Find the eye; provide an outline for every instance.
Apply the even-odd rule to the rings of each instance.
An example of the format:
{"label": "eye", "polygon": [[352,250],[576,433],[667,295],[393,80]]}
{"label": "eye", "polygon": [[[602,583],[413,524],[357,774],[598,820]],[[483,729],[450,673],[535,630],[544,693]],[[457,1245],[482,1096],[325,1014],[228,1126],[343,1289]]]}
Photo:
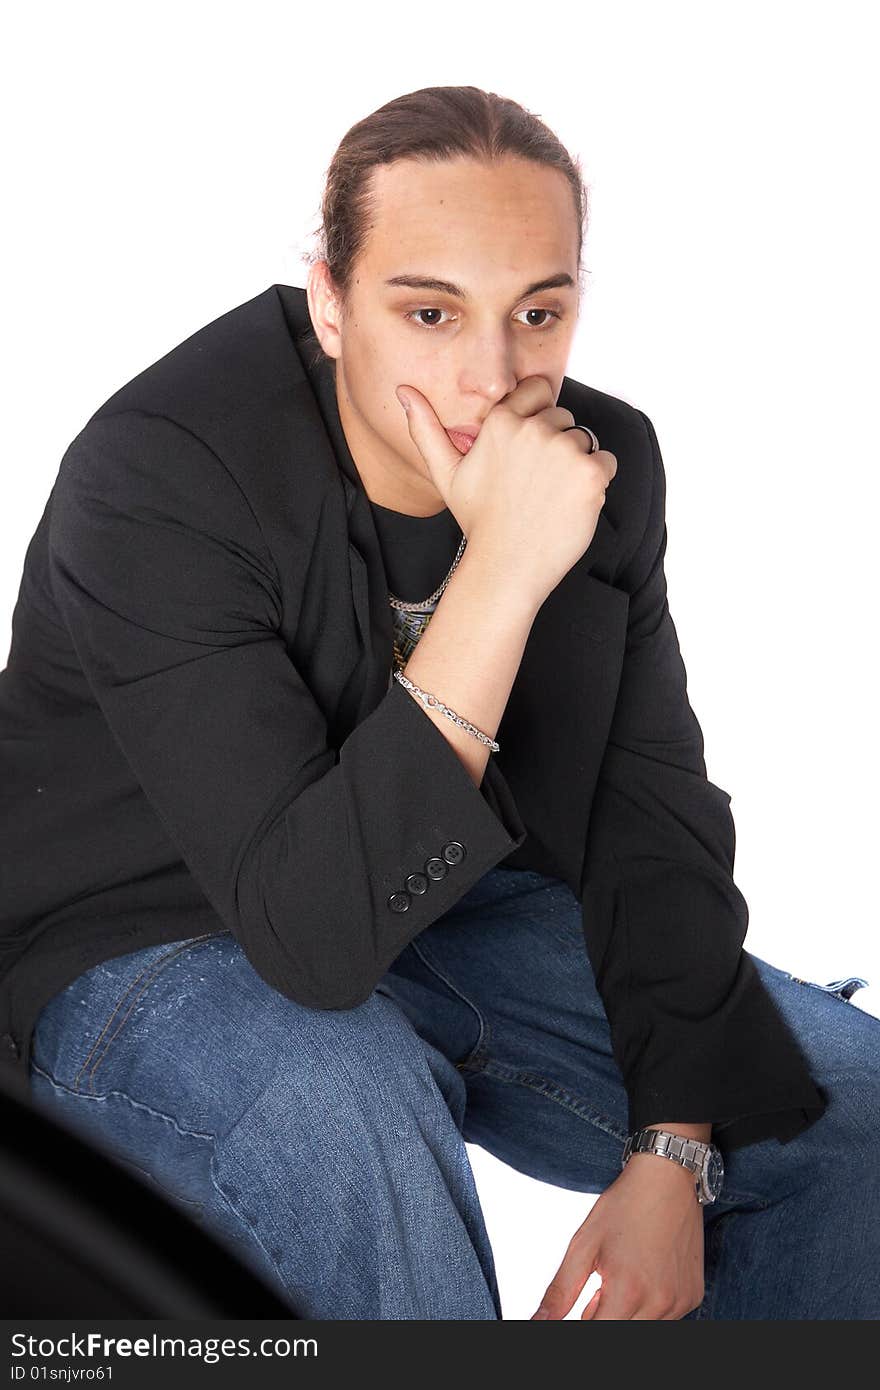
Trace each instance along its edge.
{"label": "eye", "polygon": [[436,307],[421,307],[403,314],[405,318],[415,323],[424,328],[432,328],[440,325],[435,322],[426,323],[415,316],[422,314],[430,314],[439,315],[445,312],[445,311]]}
{"label": "eye", "polygon": [[[557,320],[561,320],[561,315],[552,309],[544,307],[534,307],[518,312],[528,314],[541,314],[548,315]],[[546,328],[550,326],[547,322],[537,324],[533,323],[525,325],[539,329]]]}

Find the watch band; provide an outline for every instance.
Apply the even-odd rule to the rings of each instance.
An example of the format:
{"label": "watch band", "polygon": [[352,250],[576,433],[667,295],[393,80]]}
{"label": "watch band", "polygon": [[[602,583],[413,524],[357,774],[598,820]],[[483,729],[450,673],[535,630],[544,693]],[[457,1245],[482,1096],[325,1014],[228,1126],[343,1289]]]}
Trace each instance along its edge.
{"label": "watch band", "polygon": [[701,1170],[704,1155],[708,1153],[710,1146],[706,1143],[660,1130],[643,1129],[628,1137],[624,1150],[624,1163],[632,1152],[654,1152],[673,1160],[697,1173]]}
{"label": "watch band", "polygon": [[703,1176],[711,1155],[715,1152],[713,1145],[658,1129],[642,1129],[628,1136],[624,1146],[621,1167],[624,1168],[632,1153],[637,1152],[655,1153],[689,1169],[696,1176],[695,1187],[697,1199],[701,1205],[714,1200],[714,1196],[707,1196],[704,1192]]}

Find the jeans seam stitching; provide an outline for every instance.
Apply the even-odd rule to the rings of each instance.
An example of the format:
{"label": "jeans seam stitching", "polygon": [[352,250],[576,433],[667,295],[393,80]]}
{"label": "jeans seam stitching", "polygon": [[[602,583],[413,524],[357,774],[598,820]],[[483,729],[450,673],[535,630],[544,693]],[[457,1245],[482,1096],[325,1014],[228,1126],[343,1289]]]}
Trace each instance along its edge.
{"label": "jeans seam stitching", "polygon": [[861,988],[869,986],[869,982],[858,976],[845,977],[840,983],[845,986],[858,981],[855,987],[849,995],[845,995],[839,990],[834,990],[828,985],[822,985],[816,982],[785,972],[790,980],[795,983],[818,991],[830,998],[835,998],[844,1003],[851,1003],[854,994]]}
{"label": "jeans seam stitching", "polygon": [[[130,993],[138,983],[158,962],[154,961],[150,966],[144,966],[122,993],[105,1022],[102,1028],[76,1073],[74,1079],[74,1091],[78,1093],[81,1076],[92,1058],[116,1015]],[[166,957],[159,957],[160,961]]]}
{"label": "jeans seam stitching", "polygon": [[108,1040],[101,1055],[93,1065],[89,1074],[89,1091],[94,1095],[94,1081],[96,1072],[107,1056],[115,1040],[125,1025],[139,999],[162,972],[168,963],[186,949],[208,938],[212,934],[208,933],[196,938],[180,943],[140,972],[130,984],[117,1003],[79,1071],[75,1080],[75,1088],[79,1090],[79,1079],[114,1018],[137,983],[147,976],[116,1028]]}
{"label": "jeans seam stitching", "polygon": [[178,1133],[184,1136],[214,1142],[217,1136],[212,1132],[206,1132],[190,1129],[181,1124],[177,1119],[116,1088],[100,1094],[89,1094],[73,1089],[32,1061],[31,1069],[46,1080],[55,1088],[74,1098],[98,1104],[108,1099],[117,1097],[137,1109],[143,1110],[173,1126]]}
{"label": "jeans seam stitching", "polygon": [[509,1068],[497,1062],[488,1062],[485,1070],[497,1079],[510,1084],[519,1084],[533,1090],[578,1115],[582,1119],[600,1129],[623,1144],[627,1136],[611,1119],[590,1109],[587,1101],[575,1095],[555,1081],[536,1073]]}
{"label": "jeans seam stitching", "polygon": [[466,1068],[475,1069],[486,1055],[491,1030],[487,1019],[474,1002],[463,993],[430,958],[414,939],[410,943],[416,955],[422,960],[423,964],[454,992],[476,1015],[480,1029],[477,1041],[466,1057],[456,1065],[459,1070]]}

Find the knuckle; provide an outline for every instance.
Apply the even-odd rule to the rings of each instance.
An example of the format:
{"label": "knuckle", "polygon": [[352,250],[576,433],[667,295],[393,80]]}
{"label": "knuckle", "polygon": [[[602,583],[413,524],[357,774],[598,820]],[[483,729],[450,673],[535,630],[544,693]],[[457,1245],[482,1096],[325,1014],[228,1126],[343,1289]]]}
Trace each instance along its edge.
{"label": "knuckle", "polygon": [[606,499],[606,495],[607,483],[600,477],[592,480],[589,491],[592,505],[604,506]]}
{"label": "knuckle", "polygon": [[692,1290],[679,1295],[674,1300],[674,1305],[670,1315],[675,1318],[682,1318],[699,1307],[703,1302],[705,1291],[703,1287],[698,1290]]}
{"label": "knuckle", "polygon": [[565,438],[547,421],[537,416],[529,416],[524,423],[529,435],[534,437],[536,444],[540,443],[542,447],[553,447],[556,439]]}
{"label": "knuckle", "polygon": [[701,1306],[705,1297],[705,1287],[701,1286],[698,1290],[688,1296],[680,1316],[683,1316]]}
{"label": "knuckle", "polygon": [[667,1289],[653,1289],[647,1301],[650,1316],[656,1319],[664,1319],[675,1315],[674,1311],[678,1300],[676,1291]]}

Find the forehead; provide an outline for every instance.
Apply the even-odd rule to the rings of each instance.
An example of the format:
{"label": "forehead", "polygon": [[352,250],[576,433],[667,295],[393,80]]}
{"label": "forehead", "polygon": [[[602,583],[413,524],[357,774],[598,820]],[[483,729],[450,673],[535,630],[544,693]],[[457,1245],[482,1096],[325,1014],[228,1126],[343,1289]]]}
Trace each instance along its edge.
{"label": "forehead", "polygon": [[576,270],[578,228],[572,188],[561,171],[523,159],[508,157],[492,165],[462,157],[431,163],[403,159],[373,170],[371,188],[373,207],[364,257],[371,270],[391,273],[405,269],[439,272],[440,265],[449,267],[451,251],[459,263],[463,258],[478,273],[508,267],[512,273],[521,274],[524,267],[552,261],[550,274],[562,268]]}

